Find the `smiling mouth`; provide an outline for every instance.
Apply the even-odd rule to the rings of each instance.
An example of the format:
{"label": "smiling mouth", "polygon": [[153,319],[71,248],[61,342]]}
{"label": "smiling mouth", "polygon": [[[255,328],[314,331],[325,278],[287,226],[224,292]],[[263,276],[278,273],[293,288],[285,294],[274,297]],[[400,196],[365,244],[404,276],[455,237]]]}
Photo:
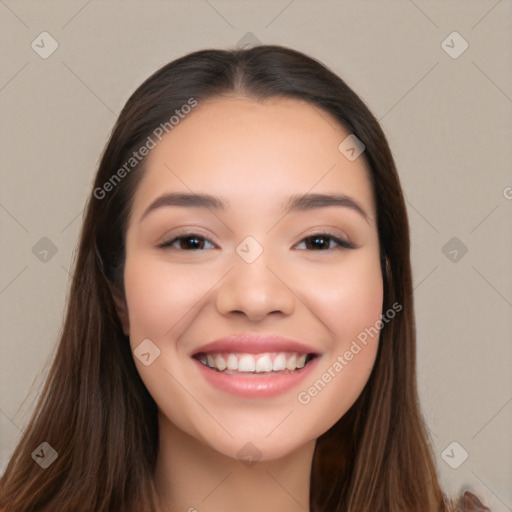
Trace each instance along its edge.
{"label": "smiling mouth", "polygon": [[318,355],[312,353],[284,352],[270,352],[255,354],[249,353],[201,352],[194,355],[193,358],[197,360],[207,367],[218,372],[230,375],[254,376],[285,375],[298,372]]}

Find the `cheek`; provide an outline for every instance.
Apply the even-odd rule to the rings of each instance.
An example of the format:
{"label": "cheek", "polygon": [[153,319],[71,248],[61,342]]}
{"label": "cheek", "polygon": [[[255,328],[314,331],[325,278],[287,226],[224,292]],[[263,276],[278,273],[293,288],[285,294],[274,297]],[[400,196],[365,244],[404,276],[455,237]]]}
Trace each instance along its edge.
{"label": "cheek", "polygon": [[379,259],[377,251],[358,251],[347,255],[346,261],[339,264],[327,265],[318,268],[313,272],[298,272],[295,280],[298,289],[302,290],[307,305],[324,324],[332,338],[331,351],[341,350],[349,341],[367,328],[374,325],[379,318],[382,311],[383,291],[383,284]]}
{"label": "cheek", "polygon": [[204,293],[204,280],[198,272],[187,269],[180,271],[170,271],[168,263],[146,257],[135,255],[127,259],[125,270],[125,288],[130,320],[130,333],[133,338],[153,338],[158,339],[167,334],[171,335],[175,326],[199,305],[200,300]]}

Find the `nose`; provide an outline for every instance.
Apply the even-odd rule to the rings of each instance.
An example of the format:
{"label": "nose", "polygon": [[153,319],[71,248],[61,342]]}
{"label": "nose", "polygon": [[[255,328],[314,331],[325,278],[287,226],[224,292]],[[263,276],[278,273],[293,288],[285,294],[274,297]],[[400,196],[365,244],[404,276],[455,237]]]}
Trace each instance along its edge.
{"label": "nose", "polygon": [[244,314],[250,321],[257,322],[263,320],[269,313],[280,313],[284,315],[291,315],[295,308],[296,297],[289,277],[276,270],[267,256],[267,250],[263,252],[253,263],[247,263],[235,253],[233,260],[233,267],[221,282],[217,292],[216,305],[218,312],[224,315],[233,314]]}

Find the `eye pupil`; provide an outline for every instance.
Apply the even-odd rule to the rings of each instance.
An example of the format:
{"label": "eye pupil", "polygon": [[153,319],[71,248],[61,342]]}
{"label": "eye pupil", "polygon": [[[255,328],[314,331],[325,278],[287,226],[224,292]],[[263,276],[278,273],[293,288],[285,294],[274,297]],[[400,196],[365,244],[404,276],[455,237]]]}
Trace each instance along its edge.
{"label": "eye pupil", "polygon": [[[182,237],[181,240],[181,244],[180,244],[182,248],[195,249],[195,250],[203,248],[202,247],[202,241],[204,244],[204,242],[201,237],[193,236],[188,236],[186,237]],[[192,240],[196,242],[188,243],[188,242]]]}
{"label": "eye pupil", "polygon": [[329,237],[328,237],[321,235],[316,235],[318,236],[313,236],[308,238],[308,240],[313,241],[315,245],[320,241],[319,245],[314,246],[318,248],[328,248],[330,242]]}

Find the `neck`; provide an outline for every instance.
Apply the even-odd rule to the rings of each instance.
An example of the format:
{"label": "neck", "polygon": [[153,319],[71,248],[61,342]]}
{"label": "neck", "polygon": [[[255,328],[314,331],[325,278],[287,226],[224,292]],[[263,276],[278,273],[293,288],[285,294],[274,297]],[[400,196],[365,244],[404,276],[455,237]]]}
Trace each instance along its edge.
{"label": "neck", "polygon": [[261,460],[252,464],[224,455],[179,429],[159,413],[159,448],[155,473],[155,484],[162,509],[171,512],[247,512],[274,512],[279,509],[289,512],[309,512],[310,475],[315,445],[314,440],[281,458],[273,460]]}

